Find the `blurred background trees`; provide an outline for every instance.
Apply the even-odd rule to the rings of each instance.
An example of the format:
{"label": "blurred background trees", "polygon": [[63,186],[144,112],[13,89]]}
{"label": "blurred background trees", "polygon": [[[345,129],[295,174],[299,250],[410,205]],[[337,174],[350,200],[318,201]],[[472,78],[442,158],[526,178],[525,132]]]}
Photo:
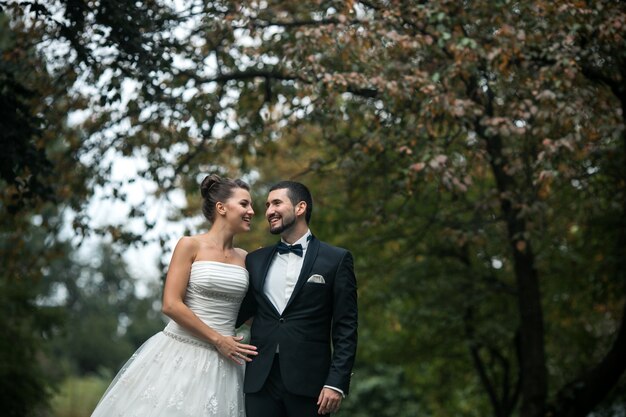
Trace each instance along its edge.
{"label": "blurred background trees", "polygon": [[[56,1],[1,1],[0,68],[3,152],[0,244],[2,299],[2,391],[12,415],[32,415],[48,403],[47,393],[69,375],[101,374],[105,380],[139,344],[163,325],[158,312],[158,287],[138,296],[137,283],[119,257],[130,248],[152,244],[163,248],[162,272],[175,234],[161,224],[178,221],[188,233],[204,227],[199,219],[197,184],[209,171],[244,177],[252,183],[258,209],[255,230],[237,243],[250,250],[270,242],[261,215],[267,185],[286,177],[309,183],[316,201],[312,230],[321,238],[355,252],[361,309],[360,344],[353,391],[340,415],[549,416],[624,415],[626,252],[626,6],[615,1],[340,1],[288,2],[60,0]],[[94,219],[92,201],[109,201],[112,209],[104,219]],[[105,243],[82,257],[77,254],[95,235]],[[120,176],[120,160],[128,167]]]}

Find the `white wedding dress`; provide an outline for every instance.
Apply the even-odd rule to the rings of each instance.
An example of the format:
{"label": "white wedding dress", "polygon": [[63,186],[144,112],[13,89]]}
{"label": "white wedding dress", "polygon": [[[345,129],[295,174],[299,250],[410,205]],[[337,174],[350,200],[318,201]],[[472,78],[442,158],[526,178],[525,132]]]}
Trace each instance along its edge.
{"label": "white wedding dress", "polygon": [[[243,390],[244,365],[239,365],[221,355],[213,346],[191,335],[172,320],[163,330],[150,338],[134,353],[115,378],[96,407],[91,417],[181,417],[185,416],[202,417],[206,416],[245,417]],[[240,266],[210,261],[197,261],[192,264],[185,304],[202,320],[215,330],[224,335],[233,335],[235,322],[240,305],[248,286],[248,272]]]}

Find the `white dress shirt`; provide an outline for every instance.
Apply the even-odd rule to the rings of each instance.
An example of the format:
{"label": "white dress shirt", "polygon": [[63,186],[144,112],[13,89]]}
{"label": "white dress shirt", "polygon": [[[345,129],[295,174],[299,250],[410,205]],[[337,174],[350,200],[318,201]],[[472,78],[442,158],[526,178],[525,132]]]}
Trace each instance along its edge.
{"label": "white dress shirt", "polygon": [[[300,274],[311,234],[310,230],[309,230],[299,239],[293,243],[302,245],[303,253],[301,257],[291,252],[283,254],[276,253],[268,271],[264,286],[264,291],[279,313],[282,314],[292,294]],[[288,243],[283,240],[284,243]]]}

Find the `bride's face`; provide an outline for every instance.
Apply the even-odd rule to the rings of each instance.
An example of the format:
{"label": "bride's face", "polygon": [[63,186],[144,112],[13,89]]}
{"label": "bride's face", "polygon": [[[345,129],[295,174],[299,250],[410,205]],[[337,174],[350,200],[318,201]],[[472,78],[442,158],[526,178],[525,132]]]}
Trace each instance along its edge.
{"label": "bride's face", "polygon": [[250,230],[251,222],[254,212],[251,197],[249,192],[242,188],[236,188],[228,199],[224,205],[226,209],[226,220],[235,232],[246,232]]}

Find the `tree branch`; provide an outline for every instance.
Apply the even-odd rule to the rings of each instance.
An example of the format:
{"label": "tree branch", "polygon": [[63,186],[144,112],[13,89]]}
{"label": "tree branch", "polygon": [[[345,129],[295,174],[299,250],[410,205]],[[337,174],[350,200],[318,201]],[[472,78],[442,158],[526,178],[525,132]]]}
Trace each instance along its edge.
{"label": "tree branch", "polygon": [[465,331],[469,344],[470,355],[475,368],[479,376],[479,378],[487,393],[493,408],[496,417],[503,417],[501,413],[501,405],[492,382],[487,374],[485,365],[480,355],[481,344],[477,342],[472,322],[473,312],[472,307],[466,309],[464,317]]}
{"label": "tree branch", "polygon": [[343,21],[336,18],[328,18],[324,19],[308,19],[284,21],[254,21],[244,25],[233,26],[237,29],[263,29],[272,27],[293,28],[309,26],[315,26],[336,25],[340,24],[347,25],[353,25],[367,23],[369,22],[358,19],[343,20]]}
{"label": "tree branch", "polygon": [[253,69],[249,70],[220,74],[213,77],[201,77],[196,73],[192,71],[180,71],[180,73],[193,79],[200,83],[210,83],[217,82],[222,83],[230,81],[243,80],[248,80],[256,78],[265,78],[266,80],[271,79],[285,81],[298,81],[309,82],[309,81],[295,74],[286,74],[278,71],[268,70],[257,70]]}

